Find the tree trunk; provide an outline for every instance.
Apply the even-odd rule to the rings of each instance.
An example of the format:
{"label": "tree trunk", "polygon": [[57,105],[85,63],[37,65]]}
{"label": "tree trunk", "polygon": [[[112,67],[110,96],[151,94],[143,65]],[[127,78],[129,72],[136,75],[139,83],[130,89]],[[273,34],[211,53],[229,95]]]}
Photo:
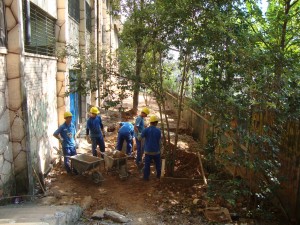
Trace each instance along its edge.
{"label": "tree trunk", "polygon": [[141,78],[141,74],[143,59],[143,50],[142,43],[137,43],[136,56],[136,67],[134,84],[133,97],[133,107],[132,109],[136,114],[138,110],[139,98],[140,86]]}
{"label": "tree trunk", "polygon": [[177,119],[174,146],[172,151],[172,155],[170,155],[170,162],[166,165],[169,165],[168,171],[169,171],[171,176],[174,176],[174,168],[175,164],[177,147],[178,139],[178,134],[181,116],[182,107],[184,94],[186,80],[188,75],[189,67],[189,56],[186,52],[186,54],[184,58],[184,64],[182,74],[182,78],[179,92],[178,101]]}

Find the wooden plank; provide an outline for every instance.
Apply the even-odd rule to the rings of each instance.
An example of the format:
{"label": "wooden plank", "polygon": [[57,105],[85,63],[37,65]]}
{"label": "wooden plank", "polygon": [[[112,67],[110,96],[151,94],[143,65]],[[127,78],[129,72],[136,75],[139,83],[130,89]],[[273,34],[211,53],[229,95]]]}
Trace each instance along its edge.
{"label": "wooden plank", "polygon": [[195,184],[204,185],[203,182],[204,181],[200,179],[184,178],[167,177],[161,177],[161,182],[168,184],[180,184],[186,186],[191,186]]}

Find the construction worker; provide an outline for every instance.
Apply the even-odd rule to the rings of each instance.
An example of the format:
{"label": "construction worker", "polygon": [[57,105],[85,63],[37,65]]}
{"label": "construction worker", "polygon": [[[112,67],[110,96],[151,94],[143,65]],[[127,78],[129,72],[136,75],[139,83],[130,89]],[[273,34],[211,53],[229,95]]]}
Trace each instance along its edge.
{"label": "construction worker", "polygon": [[144,122],[144,118],[150,113],[150,110],[146,107],[142,109],[140,115],[136,118],[134,126],[134,134],[136,142],[137,153],[136,158],[136,164],[139,168],[142,167],[142,162],[143,150],[141,134],[142,132],[145,128]]}
{"label": "construction worker", "polygon": [[[105,148],[104,137],[105,137],[104,132],[104,128],[102,122],[101,116],[99,115],[99,111],[97,107],[92,107],[90,110],[90,117],[87,121],[86,130],[86,135],[87,141],[90,137],[92,144],[92,154],[97,157],[97,146],[99,145],[100,150],[102,153],[105,152]],[[104,156],[102,155],[101,155],[102,157]]]}
{"label": "construction worker", "polygon": [[[67,172],[68,173],[72,173],[69,160],[69,157],[76,155],[76,144],[75,139],[76,129],[73,123],[72,122],[72,113],[70,112],[65,112],[64,115],[65,122],[54,132],[53,136],[57,138],[60,142],[61,143],[64,157],[64,165]],[[76,174],[78,173],[74,171],[72,171]]]}
{"label": "construction worker", "polygon": [[119,125],[120,127],[118,132],[117,143],[116,149],[120,151],[122,150],[122,148],[124,140],[126,141],[127,145],[126,151],[126,155],[130,157],[132,156],[132,151],[134,132],[134,127],[132,123],[130,122],[123,122],[119,123]]}
{"label": "construction worker", "polygon": [[161,173],[161,157],[160,153],[161,141],[161,130],[156,127],[158,123],[158,117],[154,115],[150,116],[150,126],[146,128],[142,131],[141,136],[143,138],[145,138],[144,150],[145,154],[145,161],[143,179],[145,180],[149,180],[150,172],[150,164],[152,160],[154,161],[156,170],[156,178],[160,179]]}

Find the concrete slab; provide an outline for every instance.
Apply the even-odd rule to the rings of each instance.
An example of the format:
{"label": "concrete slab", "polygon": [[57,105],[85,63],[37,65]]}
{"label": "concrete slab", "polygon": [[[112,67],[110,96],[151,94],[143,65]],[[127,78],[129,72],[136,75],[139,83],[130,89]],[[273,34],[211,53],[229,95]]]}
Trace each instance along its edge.
{"label": "concrete slab", "polygon": [[0,225],[7,224],[15,224],[34,225],[32,224],[39,225],[52,225],[63,224],[70,225],[74,224],[80,217],[82,213],[82,208],[76,205],[49,206],[42,206],[30,204],[23,204],[19,205],[9,205],[0,207]]}

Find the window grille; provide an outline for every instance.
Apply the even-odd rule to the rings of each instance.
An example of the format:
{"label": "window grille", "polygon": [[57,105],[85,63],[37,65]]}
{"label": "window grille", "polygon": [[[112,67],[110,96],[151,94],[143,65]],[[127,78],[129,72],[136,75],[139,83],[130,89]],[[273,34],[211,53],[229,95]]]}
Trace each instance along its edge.
{"label": "window grille", "polygon": [[86,28],[91,34],[92,28],[91,13],[91,9],[90,5],[86,2],[85,1],[86,8],[85,6],[86,10]]}
{"label": "window grille", "polygon": [[[28,40],[25,41],[25,52],[50,56],[55,56],[55,20],[51,17],[44,11],[32,3],[30,1],[30,28],[31,34],[30,41]],[[26,4],[24,4],[23,19],[24,17],[24,31],[28,34],[26,23],[27,23],[25,14],[26,8]],[[25,35],[24,36],[25,38],[29,38]]]}
{"label": "window grille", "polygon": [[69,16],[73,18],[73,19],[79,23],[80,21],[80,7],[79,0],[69,0],[68,2],[68,6]]}
{"label": "window grille", "polygon": [[5,7],[3,1],[4,0],[0,0],[0,47],[6,47],[7,45],[7,38],[6,31],[5,14]]}

